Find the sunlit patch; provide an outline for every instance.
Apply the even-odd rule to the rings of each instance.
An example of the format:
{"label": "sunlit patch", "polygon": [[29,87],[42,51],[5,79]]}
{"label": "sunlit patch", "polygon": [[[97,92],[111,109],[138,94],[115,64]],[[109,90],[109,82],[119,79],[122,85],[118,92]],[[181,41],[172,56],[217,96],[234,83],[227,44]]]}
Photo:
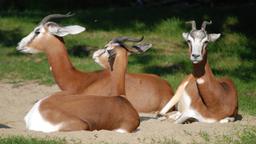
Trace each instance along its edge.
{"label": "sunlit patch", "polygon": [[117,129],[113,131],[116,131],[114,132],[123,133],[128,133],[128,131],[124,129]]}

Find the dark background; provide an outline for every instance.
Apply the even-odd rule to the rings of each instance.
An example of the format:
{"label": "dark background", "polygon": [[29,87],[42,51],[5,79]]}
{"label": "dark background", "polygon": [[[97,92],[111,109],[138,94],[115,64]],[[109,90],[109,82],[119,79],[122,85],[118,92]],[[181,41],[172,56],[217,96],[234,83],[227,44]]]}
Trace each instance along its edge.
{"label": "dark background", "polygon": [[160,6],[181,5],[189,5],[187,6],[194,5],[198,5],[214,7],[222,5],[228,5],[228,6],[232,5],[251,4],[255,4],[255,0],[39,0],[0,0],[0,6],[1,10],[14,9],[22,10],[43,9],[56,9],[54,10],[61,9],[84,9],[94,7],[101,7],[99,8],[106,7],[155,7]]}

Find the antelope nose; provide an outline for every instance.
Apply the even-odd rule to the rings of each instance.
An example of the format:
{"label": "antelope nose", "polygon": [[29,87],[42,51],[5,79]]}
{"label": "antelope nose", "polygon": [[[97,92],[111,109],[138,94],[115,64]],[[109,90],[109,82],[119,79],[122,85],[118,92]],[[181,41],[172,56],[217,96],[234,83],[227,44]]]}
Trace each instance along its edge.
{"label": "antelope nose", "polygon": [[197,58],[201,55],[198,54],[192,54],[192,57]]}

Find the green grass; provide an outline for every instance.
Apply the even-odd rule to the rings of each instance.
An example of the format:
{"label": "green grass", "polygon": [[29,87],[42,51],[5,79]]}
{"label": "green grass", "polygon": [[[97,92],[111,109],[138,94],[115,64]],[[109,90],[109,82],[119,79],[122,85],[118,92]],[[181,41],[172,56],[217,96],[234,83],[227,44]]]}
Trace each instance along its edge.
{"label": "green grass", "polygon": [[201,136],[201,139],[202,137],[205,142],[209,142],[210,141],[209,134],[208,133],[204,131],[200,131],[199,135]]}
{"label": "green grass", "polygon": [[255,144],[256,142],[256,127],[243,127],[242,130],[238,130],[239,128],[233,132],[231,133],[223,134],[219,133],[217,134],[211,135],[205,131],[201,131],[198,133],[200,138],[196,139],[192,139],[194,140],[190,143],[193,144]]}
{"label": "green grass", "polygon": [[[238,90],[239,98],[239,109],[244,113],[256,115],[256,91],[255,87],[256,83],[256,44],[255,40],[256,34],[255,20],[248,17],[248,13],[254,13],[256,6],[242,6],[240,7],[221,7],[213,8],[193,7],[189,8],[185,7],[169,7],[147,8],[114,8],[81,10],[73,11],[77,14],[72,18],[59,21],[62,25],[75,24],[79,24],[86,27],[87,31],[78,35],[65,37],[66,46],[70,50],[79,45],[86,46],[89,50],[90,55],[82,57],[70,53],[71,60],[75,67],[84,71],[92,71],[101,69],[94,63],[91,57],[92,52],[98,48],[102,48],[111,38],[123,35],[137,37],[144,35],[145,41],[153,44],[153,48],[146,53],[141,55],[132,55],[129,59],[129,66],[128,71],[138,73],[154,73],[159,75],[170,83],[175,90],[178,85],[187,74],[191,72],[191,63],[189,60],[187,46],[182,38],[181,33],[190,30],[190,26],[185,26],[184,22],[188,20],[194,19],[200,22],[205,19],[211,19],[214,23],[207,27],[208,32],[221,32],[222,36],[217,42],[209,44],[209,62],[214,72],[217,77],[227,76],[233,80]],[[12,10],[8,11],[0,11],[0,80],[17,83],[21,81],[34,80],[43,84],[55,84],[50,72],[47,60],[44,54],[36,55],[26,55],[16,52],[15,48],[18,42],[35,27],[42,17],[50,13],[55,13],[60,11],[51,11],[47,12],[37,11],[24,11],[20,12]]]}
{"label": "green grass", "polygon": [[237,133],[236,134],[232,136],[228,135],[224,135],[215,137],[215,142],[213,143],[220,144],[255,144],[256,142],[256,128],[254,127],[249,127],[241,131],[237,131]]}
{"label": "green grass", "polygon": [[38,138],[27,137],[19,136],[11,136],[7,137],[0,137],[0,143],[3,144],[66,144],[66,141],[65,140],[57,139],[53,139],[55,140],[51,139],[45,138],[44,139]]}
{"label": "green grass", "polygon": [[[255,144],[256,142],[256,127],[243,127],[242,130],[234,130],[232,133],[226,134],[217,133],[213,135],[210,134],[205,131],[201,131],[198,133],[199,137],[196,137],[197,134],[186,131],[184,131],[184,139],[189,139],[186,137],[190,137],[191,141],[189,144]],[[180,144],[185,142],[174,139],[176,138],[171,136],[170,137],[154,138],[140,138],[138,139],[139,143],[148,144]]]}

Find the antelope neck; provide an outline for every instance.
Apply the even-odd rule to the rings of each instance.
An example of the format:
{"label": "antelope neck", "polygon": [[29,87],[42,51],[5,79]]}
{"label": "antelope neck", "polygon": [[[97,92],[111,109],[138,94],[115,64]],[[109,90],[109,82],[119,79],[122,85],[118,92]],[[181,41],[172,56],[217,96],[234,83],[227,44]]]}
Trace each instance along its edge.
{"label": "antelope neck", "polygon": [[73,66],[70,61],[65,47],[63,42],[60,40],[56,40],[53,45],[47,45],[46,50],[48,61],[52,69],[52,72],[56,82],[59,86],[60,88],[64,90],[68,90],[69,89],[69,85],[72,84],[72,80],[74,80],[75,76],[78,72]]}
{"label": "antelope neck", "polygon": [[[217,91],[218,91],[218,86],[215,79],[210,67],[207,61],[207,55],[205,55],[203,61],[199,62],[201,63],[195,64],[193,66],[193,72],[192,74],[196,82],[196,84],[199,94],[202,99],[202,100],[207,107],[211,107],[215,105],[218,100],[213,96],[215,96]],[[201,81],[201,83],[198,82]]]}
{"label": "antelope neck", "polygon": [[127,52],[124,48],[123,51],[118,53],[117,53],[113,66],[113,71],[109,72],[111,73],[111,94],[114,95],[118,96],[119,95],[125,96],[126,95],[125,90],[125,75],[127,67],[128,60],[127,57]]}

